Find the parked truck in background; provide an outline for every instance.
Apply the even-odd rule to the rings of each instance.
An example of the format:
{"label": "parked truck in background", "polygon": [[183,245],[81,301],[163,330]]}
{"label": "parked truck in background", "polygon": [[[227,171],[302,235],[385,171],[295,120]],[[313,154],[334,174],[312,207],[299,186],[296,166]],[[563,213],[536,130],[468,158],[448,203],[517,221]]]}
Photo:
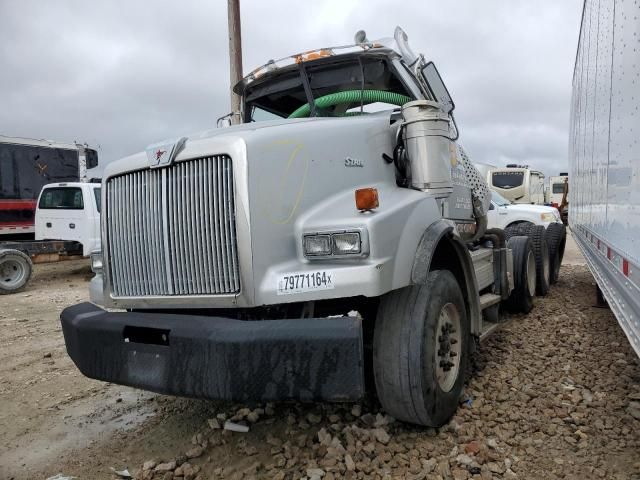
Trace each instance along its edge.
{"label": "parked truck in background", "polygon": [[487,177],[488,186],[513,203],[521,203],[545,205],[544,173],[531,169],[526,165],[520,165],[510,164],[503,168],[496,168],[491,170]]}
{"label": "parked truck in background", "polygon": [[367,390],[374,390],[386,410],[396,418],[422,425],[440,426],[456,411],[475,341],[495,329],[499,305],[521,312],[531,311],[536,287],[536,257],[530,237],[514,235],[507,244],[502,229],[486,229],[490,197],[486,184],[458,143],[452,100],[434,64],[413,53],[401,28],[396,29],[394,37],[371,42],[360,33],[355,45],[312,51],[268,63],[246,76],[234,89],[242,98],[241,125],[154,144],[144,151],[108,165],[103,176],[102,254],[93,258],[92,302],[67,307],[61,316],[67,351],[80,370],[89,377],[169,394],[238,401],[301,400],[359,401]]}
{"label": "parked truck in background", "polygon": [[549,176],[549,186],[547,190],[547,196],[546,203],[553,205],[558,206],[562,203],[563,198],[565,194],[565,189],[568,188],[568,173],[561,173],[557,176]]}
{"label": "parked truck in background", "polygon": [[34,231],[34,219],[37,197],[45,184],[60,182],[76,182],[88,180],[87,170],[98,166],[98,157],[95,150],[77,143],[65,143],[42,140],[2,136],[0,134],[0,238],[33,238]]}
{"label": "parked truck in background", "polygon": [[640,3],[620,0],[602,0],[598,2],[585,2],[573,78],[569,155],[571,186],[569,192],[569,225],[602,294],[615,314],[636,353],[640,355],[640,225],[640,97],[639,93],[640,60]]}
{"label": "parked truck in background", "polygon": [[74,182],[45,185],[36,201],[35,226],[35,240],[0,240],[0,295],[16,293],[25,288],[31,277],[34,263],[48,263],[87,257],[93,252],[100,249],[100,232],[101,188],[99,183]]}

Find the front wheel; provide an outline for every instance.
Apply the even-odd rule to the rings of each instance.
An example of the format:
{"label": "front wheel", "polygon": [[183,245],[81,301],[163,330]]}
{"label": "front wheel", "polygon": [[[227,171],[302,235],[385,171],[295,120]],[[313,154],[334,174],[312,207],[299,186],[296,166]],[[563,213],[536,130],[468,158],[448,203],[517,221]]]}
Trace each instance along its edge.
{"label": "front wheel", "polygon": [[451,272],[443,270],[429,272],[426,284],[412,286],[389,293],[382,298],[378,311],[374,334],[373,366],[376,389],[381,405],[394,417],[407,422],[434,427],[442,426],[455,412],[465,382],[468,362],[470,332],[465,305],[460,286]]}

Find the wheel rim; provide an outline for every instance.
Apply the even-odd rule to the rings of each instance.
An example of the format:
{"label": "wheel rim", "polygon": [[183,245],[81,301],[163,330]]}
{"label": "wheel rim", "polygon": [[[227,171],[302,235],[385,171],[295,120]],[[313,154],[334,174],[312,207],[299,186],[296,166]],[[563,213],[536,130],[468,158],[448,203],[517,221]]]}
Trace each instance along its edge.
{"label": "wheel rim", "polygon": [[460,315],[456,306],[451,303],[447,303],[442,308],[440,314],[436,331],[434,352],[436,369],[436,376],[439,387],[446,392],[450,391],[454,386],[458,377],[461,355],[462,340],[460,322]]}
{"label": "wheel rim", "polygon": [[530,251],[527,258],[527,278],[529,294],[533,297],[535,295],[536,281],[536,265],[534,253]]}
{"label": "wheel rim", "polygon": [[1,262],[0,263],[0,284],[2,287],[10,289],[19,287],[23,282],[27,273],[23,264],[19,260],[8,258]]}

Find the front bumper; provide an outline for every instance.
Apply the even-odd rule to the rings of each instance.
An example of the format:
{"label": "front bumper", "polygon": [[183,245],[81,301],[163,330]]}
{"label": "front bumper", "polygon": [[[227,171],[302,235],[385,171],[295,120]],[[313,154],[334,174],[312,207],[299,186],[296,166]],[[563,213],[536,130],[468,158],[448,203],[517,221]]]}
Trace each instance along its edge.
{"label": "front bumper", "polygon": [[361,319],[352,317],[309,319],[245,321],[226,318],[176,314],[141,313],[137,312],[119,313],[108,312],[90,303],[82,303],[65,309],[61,314],[61,321],[68,354],[83,374],[91,378],[173,395],[244,402],[295,399],[299,400],[352,401],[360,399],[364,393],[363,354]]}

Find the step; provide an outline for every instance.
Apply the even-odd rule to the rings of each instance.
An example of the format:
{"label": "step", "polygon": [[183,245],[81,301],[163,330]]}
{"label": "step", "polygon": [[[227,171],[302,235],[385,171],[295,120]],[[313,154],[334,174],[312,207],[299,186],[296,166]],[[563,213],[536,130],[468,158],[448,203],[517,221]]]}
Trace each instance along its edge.
{"label": "step", "polygon": [[500,295],[498,295],[491,293],[486,293],[480,296],[480,309],[483,310],[496,304],[501,302],[502,299]]}

